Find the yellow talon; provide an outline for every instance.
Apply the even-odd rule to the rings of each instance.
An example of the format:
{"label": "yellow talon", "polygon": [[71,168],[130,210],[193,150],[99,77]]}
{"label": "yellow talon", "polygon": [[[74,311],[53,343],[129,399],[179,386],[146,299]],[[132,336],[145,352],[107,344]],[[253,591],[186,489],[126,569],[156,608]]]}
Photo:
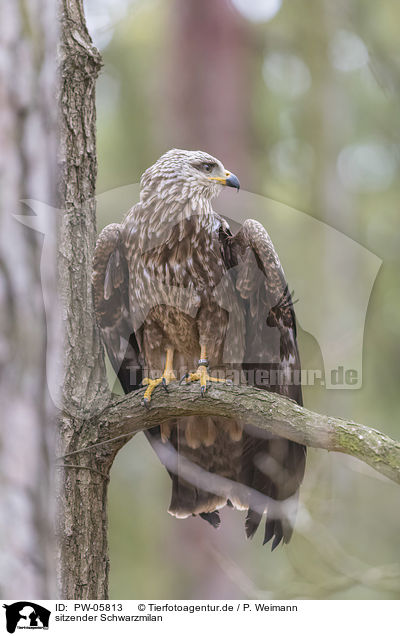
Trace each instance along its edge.
{"label": "yellow talon", "polygon": [[142,385],[147,386],[146,390],[143,397],[143,405],[148,407],[151,400],[151,396],[156,387],[162,384],[163,388],[168,392],[167,385],[172,381],[177,380],[172,368],[173,360],[173,349],[167,349],[167,354],[165,367],[163,375],[161,377],[154,379],[147,377],[142,380]]}
{"label": "yellow talon", "polygon": [[154,390],[162,381],[162,377],[153,380],[149,378],[143,378],[142,383],[145,387],[147,384],[147,388],[144,394],[144,398],[142,399],[150,401],[151,397],[152,394]]}
{"label": "yellow talon", "polygon": [[207,367],[203,365],[200,365],[195,373],[189,373],[185,378],[187,383],[199,380],[202,391],[203,393],[206,389],[208,382],[221,382],[225,383],[227,380],[223,379],[210,376],[207,371]]}
{"label": "yellow talon", "polygon": [[209,376],[207,369],[208,365],[206,354],[206,349],[202,345],[201,350],[201,358],[199,361],[199,365],[195,373],[190,373],[186,374],[182,380],[185,379],[187,384],[188,383],[199,380],[201,389],[201,394],[203,397],[207,389],[207,383],[211,382],[215,382],[230,383],[230,381],[223,379]]}

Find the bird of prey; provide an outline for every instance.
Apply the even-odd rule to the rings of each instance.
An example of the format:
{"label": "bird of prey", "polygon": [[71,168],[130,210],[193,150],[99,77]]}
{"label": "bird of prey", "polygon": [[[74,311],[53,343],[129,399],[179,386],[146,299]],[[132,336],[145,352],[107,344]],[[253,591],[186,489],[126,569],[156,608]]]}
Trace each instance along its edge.
{"label": "bird of prey", "polygon": [[[302,403],[301,385],[294,378],[300,368],[293,304],[279,259],[268,234],[260,223],[248,219],[234,236],[225,218],[213,211],[211,201],[226,186],[240,189],[239,181],[219,160],[205,152],[172,149],[159,158],[141,177],[140,202],[131,209],[122,223],[109,225],[99,234],[94,257],[93,284],[96,313],[106,350],[125,393],[146,386],[143,403],[148,407],[157,399],[157,391],[183,376],[185,382],[198,382],[202,395],[211,382],[224,382],[230,374],[262,389],[273,391]],[[226,505],[247,511],[245,526],[247,536],[252,538],[266,512],[264,543],[272,539],[272,548],[291,539],[296,512],[299,488],[304,474],[306,450],[304,446],[264,432],[248,423],[212,416],[193,416],[173,419],[145,433],[172,478],[172,495],[169,512],[179,518],[198,515],[216,527],[220,524],[219,510]]]}

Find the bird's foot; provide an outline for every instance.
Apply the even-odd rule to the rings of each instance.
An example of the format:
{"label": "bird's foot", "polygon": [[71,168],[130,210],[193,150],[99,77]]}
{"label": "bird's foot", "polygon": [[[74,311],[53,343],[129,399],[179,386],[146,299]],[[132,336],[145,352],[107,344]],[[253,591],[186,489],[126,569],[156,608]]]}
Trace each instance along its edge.
{"label": "bird's foot", "polygon": [[206,392],[208,387],[208,383],[213,382],[217,382],[221,383],[232,384],[231,380],[225,380],[227,379],[213,377],[208,374],[208,362],[205,360],[199,360],[199,364],[198,368],[195,373],[186,373],[182,378],[180,382],[186,381],[187,384],[196,381],[200,381],[201,393],[202,397]]}
{"label": "bird's foot", "polygon": [[161,384],[165,391],[168,392],[168,384],[172,381],[177,380],[177,379],[172,370],[166,370],[160,378],[152,379],[147,377],[142,380],[142,385],[147,387],[142,400],[142,405],[148,408],[150,403],[152,394],[156,387]]}

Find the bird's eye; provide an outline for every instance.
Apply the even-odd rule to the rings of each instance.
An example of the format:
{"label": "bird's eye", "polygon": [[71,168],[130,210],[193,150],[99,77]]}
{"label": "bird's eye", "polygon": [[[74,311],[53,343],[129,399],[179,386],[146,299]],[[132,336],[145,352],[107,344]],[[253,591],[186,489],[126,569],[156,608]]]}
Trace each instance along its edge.
{"label": "bird's eye", "polygon": [[201,165],[203,166],[202,167],[205,172],[209,173],[211,172],[213,168],[213,164],[209,163],[205,163]]}

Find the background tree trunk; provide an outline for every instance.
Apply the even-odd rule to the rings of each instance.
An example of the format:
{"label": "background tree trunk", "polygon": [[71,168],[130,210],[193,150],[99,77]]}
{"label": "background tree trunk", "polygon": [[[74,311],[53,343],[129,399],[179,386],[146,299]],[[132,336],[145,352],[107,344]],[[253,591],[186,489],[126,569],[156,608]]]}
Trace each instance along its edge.
{"label": "background tree trunk", "polygon": [[165,90],[166,98],[163,102],[167,127],[164,136],[168,135],[167,146],[197,149],[201,139],[201,149],[221,159],[226,167],[235,171],[249,190],[253,175],[252,155],[250,149],[252,139],[250,94],[252,81],[251,66],[251,53],[254,48],[253,35],[246,20],[237,12],[228,0],[204,0],[200,2],[193,0],[175,0],[171,7],[168,46],[165,52],[167,62]]}
{"label": "background tree trunk", "polygon": [[[55,250],[50,248],[40,271],[43,236],[20,223],[12,215],[26,214],[26,208],[21,212],[21,201],[31,199],[55,204],[56,112],[54,96],[56,82],[55,63],[57,24],[53,0],[33,0],[27,1],[2,0],[0,7],[0,148],[0,304],[0,398],[1,410],[0,447],[0,598],[54,598],[55,591],[52,574],[54,540],[50,464],[54,450],[54,413],[47,389],[46,371],[59,353],[53,346],[58,317],[55,303],[44,310],[41,277],[46,281],[47,289],[55,296]],[[56,217],[52,215],[42,220],[41,230],[51,239],[56,235]]]}

